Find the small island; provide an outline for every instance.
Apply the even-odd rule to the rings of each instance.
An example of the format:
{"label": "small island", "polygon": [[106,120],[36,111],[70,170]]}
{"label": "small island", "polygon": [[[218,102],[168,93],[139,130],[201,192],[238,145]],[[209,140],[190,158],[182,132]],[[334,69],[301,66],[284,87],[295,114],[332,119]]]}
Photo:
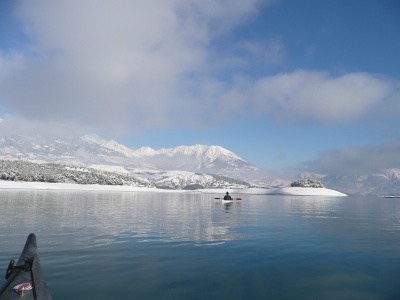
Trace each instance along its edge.
{"label": "small island", "polygon": [[282,187],[272,188],[267,190],[266,194],[271,195],[280,195],[301,196],[335,196],[342,197],[347,195],[338,191],[330,189],[325,188],[320,181],[312,179],[303,179],[291,183],[290,187]]}

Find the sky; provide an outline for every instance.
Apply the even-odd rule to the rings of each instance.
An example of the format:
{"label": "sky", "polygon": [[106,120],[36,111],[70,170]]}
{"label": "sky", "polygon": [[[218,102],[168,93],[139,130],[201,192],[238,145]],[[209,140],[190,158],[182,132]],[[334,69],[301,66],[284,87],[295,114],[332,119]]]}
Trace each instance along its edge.
{"label": "sky", "polygon": [[56,1],[46,0],[1,0],[0,5],[0,136],[25,135],[42,135],[51,136],[97,134],[106,139],[113,139],[133,149],[146,146],[155,149],[200,144],[221,146],[235,153],[251,164],[272,172],[317,172],[325,174],[367,173],[389,168],[400,168],[400,2],[396,0],[203,0],[83,0]]}

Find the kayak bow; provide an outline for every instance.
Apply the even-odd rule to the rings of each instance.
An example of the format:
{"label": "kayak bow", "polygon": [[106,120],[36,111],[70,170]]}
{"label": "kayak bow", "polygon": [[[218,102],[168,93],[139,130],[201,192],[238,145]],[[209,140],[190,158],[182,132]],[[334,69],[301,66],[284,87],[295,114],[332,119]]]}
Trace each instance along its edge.
{"label": "kayak bow", "polygon": [[31,233],[28,237],[24,248],[18,261],[16,266],[14,266],[15,261],[11,260],[6,272],[6,281],[0,290],[0,300],[8,300],[19,299],[23,297],[27,300],[50,300],[52,299],[43,275],[37,251],[37,243],[35,234]]}

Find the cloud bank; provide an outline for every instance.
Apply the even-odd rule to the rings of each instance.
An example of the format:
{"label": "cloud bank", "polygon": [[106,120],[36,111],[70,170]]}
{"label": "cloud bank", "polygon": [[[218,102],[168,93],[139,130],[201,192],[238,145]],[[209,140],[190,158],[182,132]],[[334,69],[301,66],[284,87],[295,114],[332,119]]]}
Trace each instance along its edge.
{"label": "cloud bank", "polygon": [[334,150],[325,151],[320,154],[319,158],[306,164],[306,169],[310,169],[323,174],[335,174],[339,175],[352,174],[357,174],[359,175],[373,173],[377,173],[385,169],[398,168],[400,169],[400,138],[380,145],[373,146],[357,147]]}
{"label": "cloud bank", "polygon": [[249,16],[255,14],[259,0],[243,1],[186,1],[181,0],[167,1],[79,1],[57,2],[42,0],[35,3],[24,1],[19,1],[15,13],[23,25],[30,42],[24,52],[11,53],[0,53],[0,95],[2,103],[11,111],[35,119],[56,119],[116,128],[164,126],[175,122],[171,112],[180,112],[191,105],[184,97],[182,91],[186,78],[201,73],[208,61],[207,48],[213,39],[241,23]]}
{"label": "cloud bank", "polygon": [[[273,75],[255,77],[242,71],[245,63],[259,63],[261,58],[266,61],[266,66],[271,63],[281,63],[284,59],[284,44],[274,41],[251,42],[245,40],[241,42],[240,51],[246,54],[246,61],[230,52],[229,60],[214,51],[213,44],[255,16],[260,8],[268,5],[269,1],[249,0],[196,1],[192,0],[154,1],[83,1],[75,0],[60,2],[41,0],[37,1],[18,1],[15,7],[15,15],[21,23],[28,39],[23,48],[0,54],[0,105],[13,116],[4,119],[9,120],[19,117],[24,120],[20,125],[37,122],[62,125],[54,126],[53,130],[71,129],[71,124],[77,128],[89,128],[110,129],[118,133],[124,133],[151,128],[182,126],[199,126],[211,122],[224,122],[233,114],[243,114],[247,116],[265,116],[281,122],[296,123],[309,122],[337,124],[365,117],[377,110],[393,114],[393,109],[386,109],[389,104],[399,111],[400,107],[393,104],[399,95],[399,82],[372,74],[354,73],[334,75],[324,72],[309,70],[299,70]],[[230,71],[228,80],[222,80],[217,74]]]}

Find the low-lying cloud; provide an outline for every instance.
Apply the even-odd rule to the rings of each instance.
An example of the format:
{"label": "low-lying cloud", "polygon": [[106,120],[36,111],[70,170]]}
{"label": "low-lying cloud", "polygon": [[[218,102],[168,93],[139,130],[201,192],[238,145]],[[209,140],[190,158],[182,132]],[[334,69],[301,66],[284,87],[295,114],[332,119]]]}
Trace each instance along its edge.
{"label": "low-lying cloud", "polygon": [[396,168],[400,168],[400,140],[399,139],[379,145],[371,146],[346,148],[342,149],[325,151],[321,153],[318,159],[307,164],[306,168],[322,174],[333,174],[337,175],[354,174],[365,174],[376,173],[386,169]]}

